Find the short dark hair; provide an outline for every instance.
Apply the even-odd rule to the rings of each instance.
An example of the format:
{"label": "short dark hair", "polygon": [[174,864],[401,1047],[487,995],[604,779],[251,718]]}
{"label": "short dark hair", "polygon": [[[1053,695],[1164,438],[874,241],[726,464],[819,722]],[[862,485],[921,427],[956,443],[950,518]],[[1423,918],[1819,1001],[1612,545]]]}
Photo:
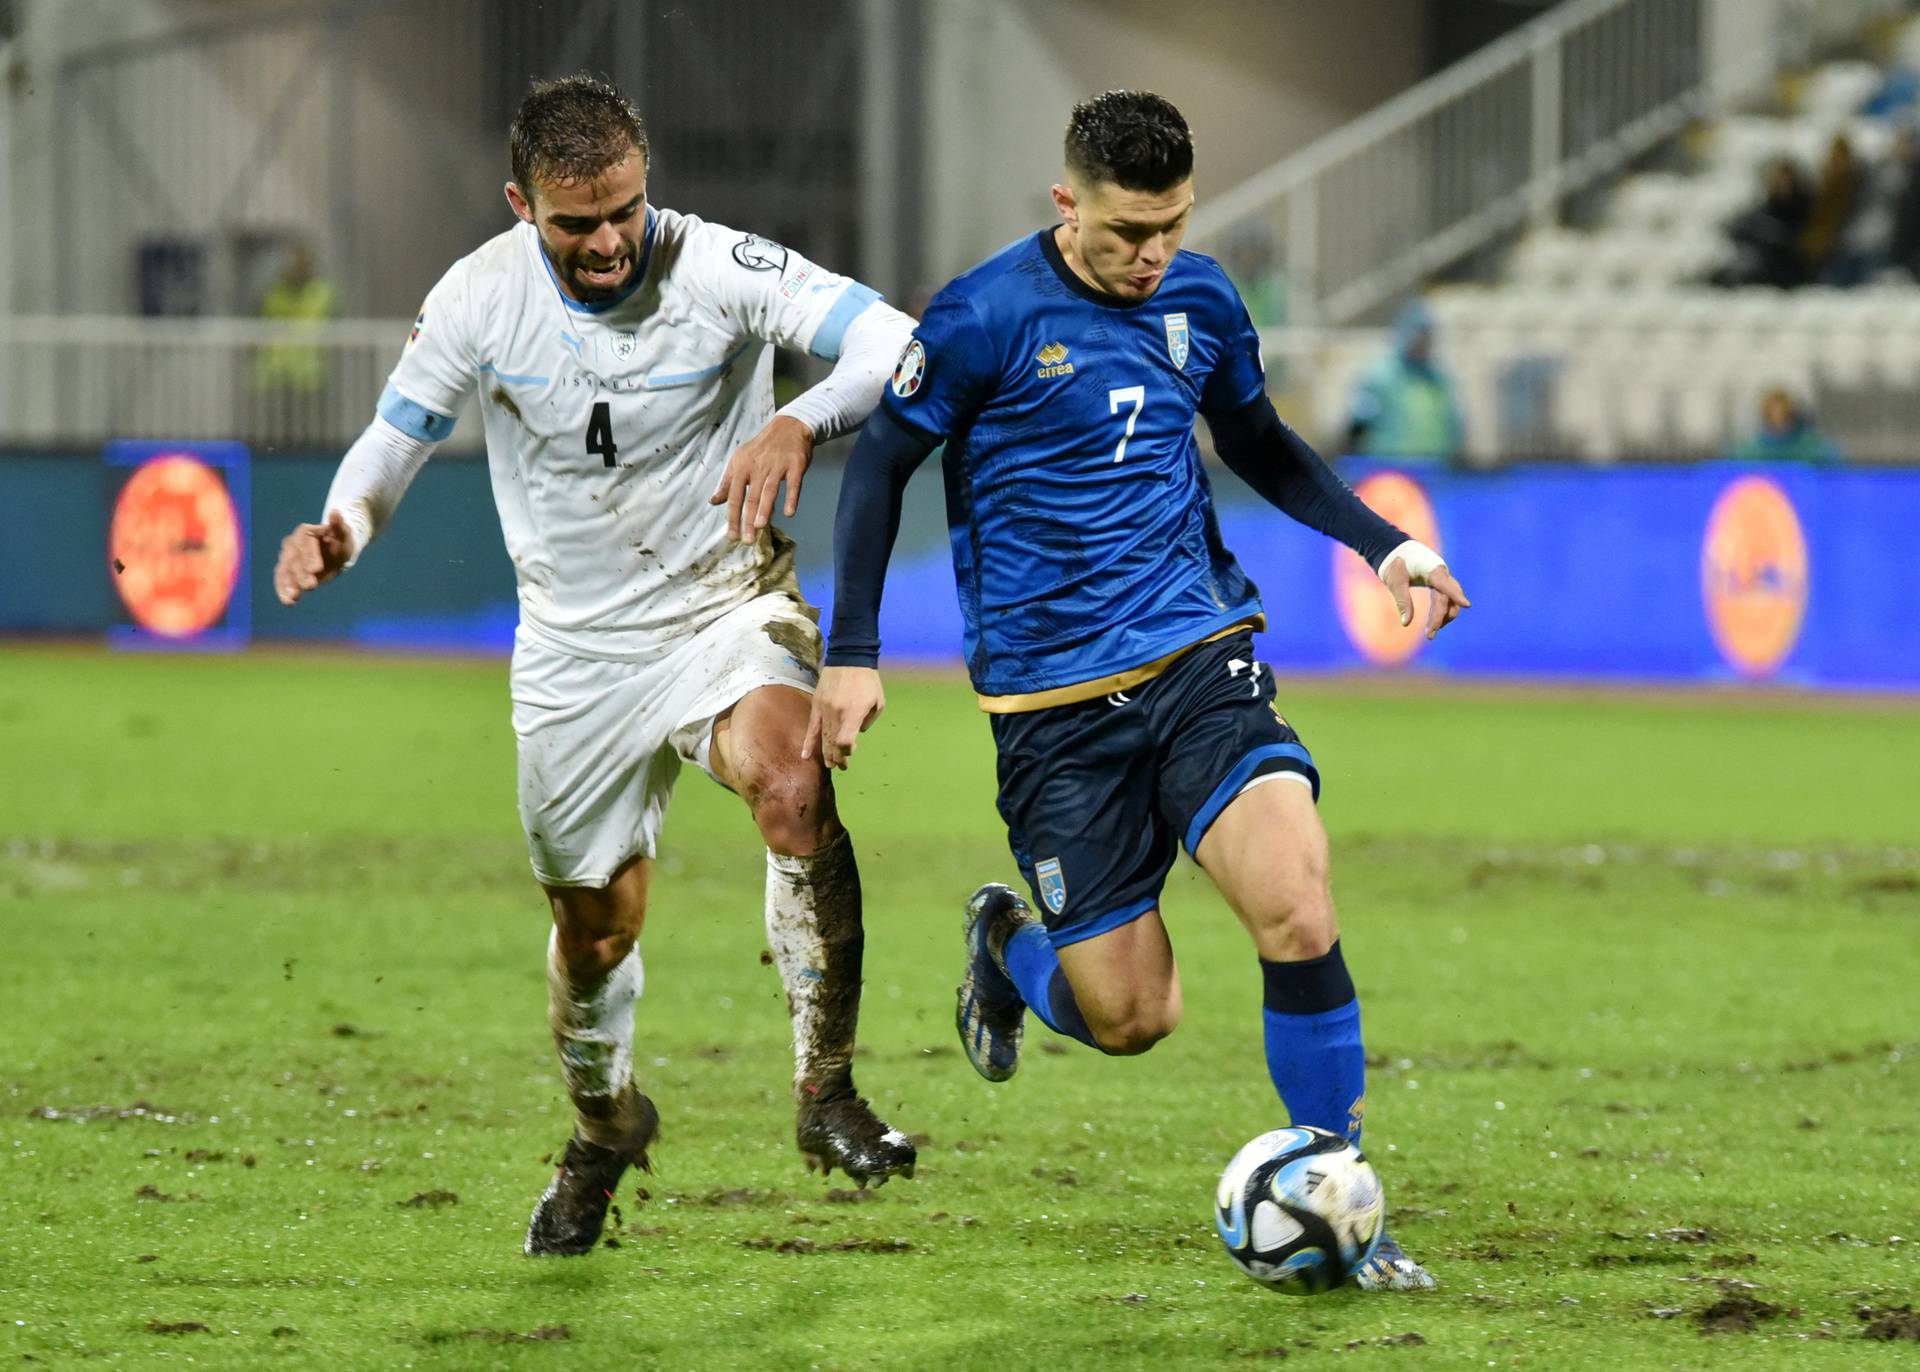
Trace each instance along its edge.
{"label": "short dark hair", "polygon": [[646,161],[649,147],[641,118],[632,104],[610,83],[584,74],[549,81],[535,81],[520,105],[509,131],[512,176],[524,195],[533,195],[535,177],[557,185],[588,180],[623,161],[635,148]]}
{"label": "short dark hair", "polygon": [[1166,191],[1192,174],[1193,146],[1189,127],[1177,108],[1165,98],[1146,91],[1109,91],[1074,106],[1065,134],[1065,161],[1068,172],[1091,182],[1110,182],[1125,189],[1150,192]]}

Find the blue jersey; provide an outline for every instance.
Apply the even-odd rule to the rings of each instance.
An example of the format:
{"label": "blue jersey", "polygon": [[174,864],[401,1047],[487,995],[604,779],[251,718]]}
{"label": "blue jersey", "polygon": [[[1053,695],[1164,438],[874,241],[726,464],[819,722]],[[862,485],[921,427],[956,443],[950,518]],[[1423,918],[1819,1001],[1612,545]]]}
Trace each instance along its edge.
{"label": "blue jersey", "polygon": [[1194,434],[1196,413],[1238,412],[1261,398],[1264,388],[1257,336],[1244,306],[1222,269],[1205,255],[1178,252],[1153,295],[1136,303],[1102,293],[1075,276],[1047,230],[1015,243],[952,282],[933,300],[883,401],[894,420],[946,444],[944,459],[950,532],[972,681],[989,709],[1029,708],[1076,696],[1060,688],[1150,674],[1169,656],[1261,614],[1256,588],[1222,544]]}

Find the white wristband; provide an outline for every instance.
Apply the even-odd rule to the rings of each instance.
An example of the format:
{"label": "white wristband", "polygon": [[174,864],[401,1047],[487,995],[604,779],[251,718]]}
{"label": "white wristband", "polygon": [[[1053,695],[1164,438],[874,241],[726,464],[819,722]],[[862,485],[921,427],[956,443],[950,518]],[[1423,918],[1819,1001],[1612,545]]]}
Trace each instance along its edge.
{"label": "white wristband", "polygon": [[1409,583],[1414,586],[1428,585],[1428,577],[1436,570],[1446,566],[1443,556],[1417,540],[1409,539],[1396,547],[1382,560],[1377,574],[1385,584],[1387,570],[1396,559],[1404,561],[1409,575]]}

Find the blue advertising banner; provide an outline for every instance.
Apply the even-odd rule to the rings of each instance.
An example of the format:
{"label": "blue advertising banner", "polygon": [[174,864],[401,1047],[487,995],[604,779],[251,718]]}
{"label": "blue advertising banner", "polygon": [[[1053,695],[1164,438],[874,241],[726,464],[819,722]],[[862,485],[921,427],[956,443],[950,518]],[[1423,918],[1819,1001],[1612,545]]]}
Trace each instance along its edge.
{"label": "blue advertising banner", "polygon": [[[1590,680],[1766,680],[1812,687],[1920,689],[1920,631],[1897,557],[1920,513],[1920,472],[1701,465],[1604,469],[1538,465],[1478,474],[1352,463],[1341,472],[1380,512],[1445,552],[1475,607],[1433,642],[1397,623],[1387,592],[1357,558],[1241,493],[1232,478],[1217,478],[1223,536],[1260,588],[1270,623],[1260,649],[1281,671],[1385,669]],[[958,657],[959,623],[946,549],[923,544],[897,553],[880,626],[888,658],[951,661]],[[830,577],[805,578],[816,604],[831,600]]]}
{"label": "blue advertising banner", "polygon": [[[1347,462],[1340,472],[1380,511],[1446,553],[1475,606],[1433,643],[1397,624],[1386,592],[1352,554],[1277,514],[1225,473],[1214,474],[1224,536],[1261,589],[1269,620],[1262,654],[1281,671],[1402,671],[1599,681],[1767,681],[1807,687],[1920,690],[1920,631],[1900,556],[1920,515],[1920,470],[1695,465],[1598,468],[1541,465],[1477,474]],[[518,611],[483,463],[436,459],[420,474],[391,527],[349,574],[288,610],[271,597],[271,551],[295,523],[316,518],[338,455],[282,456],[252,465],[251,482],[224,445],[163,445],[123,452],[137,475],[168,454],[193,458],[207,473],[174,472],[150,506],[168,521],[205,509],[198,532],[151,525],[139,559],[111,553],[146,578],[147,611],[178,627],[205,613],[232,556],[232,597],[211,631],[244,631],[250,598],[255,640],[318,638],[401,650],[506,652]],[[0,632],[100,634],[130,620],[128,572],[102,574],[102,530],[110,526],[119,492],[101,493],[99,467],[70,457],[0,454],[0,502],[33,515],[0,541]],[[957,666],[961,635],[938,475],[923,470],[909,486],[881,622],[886,662]],[[798,541],[802,587],[831,618],[831,535],[840,469],[826,462],[809,475],[799,517],[784,522]],[[216,489],[232,502],[238,544],[225,542]]]}

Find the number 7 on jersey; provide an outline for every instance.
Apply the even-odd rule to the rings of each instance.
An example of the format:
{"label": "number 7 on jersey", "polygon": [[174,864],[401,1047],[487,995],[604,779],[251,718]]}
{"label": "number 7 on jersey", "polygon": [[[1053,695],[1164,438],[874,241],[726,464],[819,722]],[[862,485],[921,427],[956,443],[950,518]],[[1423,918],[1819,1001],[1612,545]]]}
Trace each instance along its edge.
{"label": "number 7 on jersey", "polygon": [[1124,460],[1127,443],[1134,434],[1137,419],[1144,405],[1145,386],[1114,388],[1109,391],[1109,414],[1118,414],[1122,405],[1130,403],[1132,407],[1127,416],[1125,430],[1117,446],[1114,462],[1118,463]]}

